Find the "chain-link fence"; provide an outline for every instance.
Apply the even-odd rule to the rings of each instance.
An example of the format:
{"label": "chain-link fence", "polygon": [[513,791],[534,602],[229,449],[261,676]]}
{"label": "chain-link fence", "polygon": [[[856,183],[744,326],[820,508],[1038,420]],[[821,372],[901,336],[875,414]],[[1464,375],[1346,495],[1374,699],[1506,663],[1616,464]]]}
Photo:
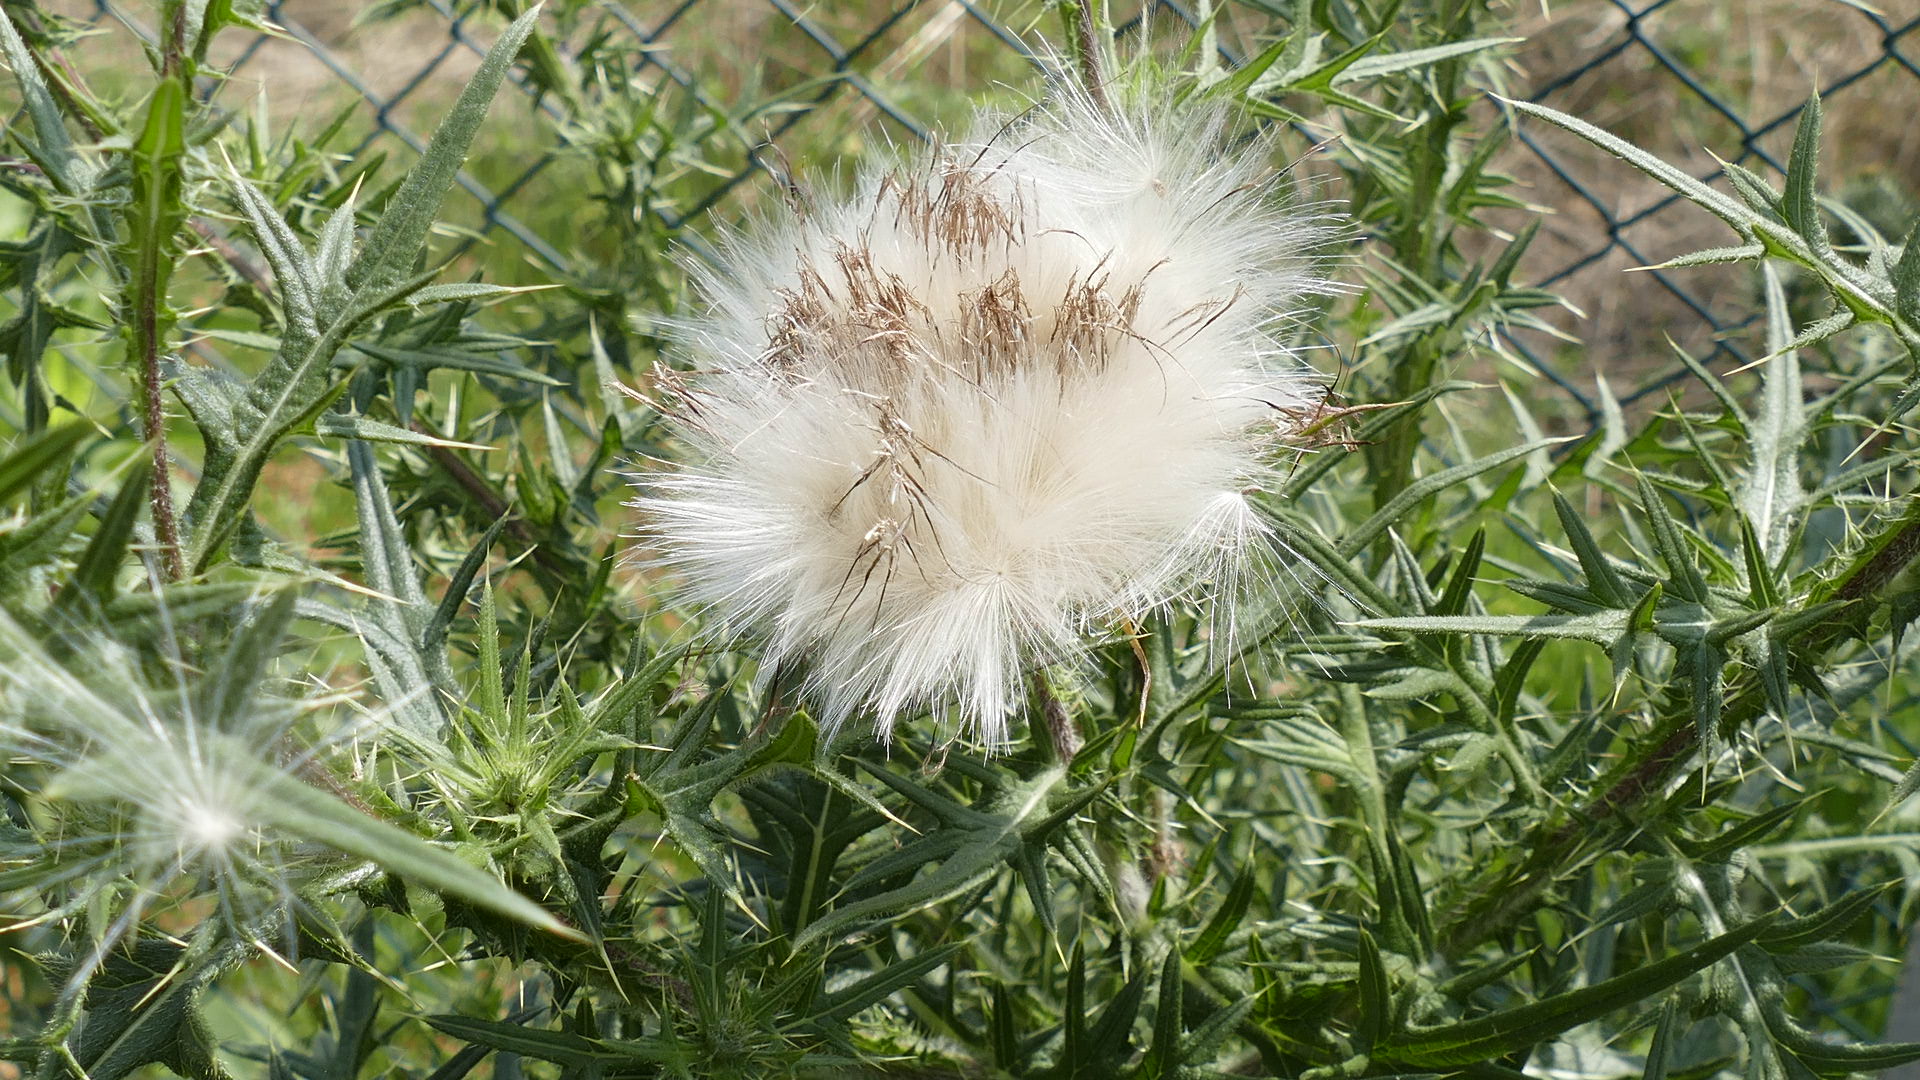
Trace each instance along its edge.
{"label": "chain-link fence", "polygon": [[[1920,10],[1792,0],[1575,0],[1514,13],[1509,90],[1607,126],[1706,177],[1718,175],[1717,155],[1777,175],[1802,99],[1818,88],[1841,126],[1830,153],[1853,186],[1834,193],[1897,236],[1920,197],[1920,37]],[[879,138],[923,139],[971,92],[1032,82],[1040,63],[1030,45],[1055,17],[1032,1],[928,0],[810,3],[782,0],[654,0],[596,9],[601,33],[623,34],[649,76],[688,101],[721,115],[750,90],[773,104],[732,137],[733,153],[705,161],[698,195],[649,208],[668,228],[716,210],[723,215],[765,183],[797,145],[820,155]],[[1551,380],[1590,424],[1604,413],[1592,372],[1604,376],[1622,405],[1660,394],[1687,375],[1664,349],[1663,337],[1732,365],[1752,358],[1745,331],[1756,307],[1736,274],[1660,270],[1628,279],[1618,271],[1657,262],[1682,249],[1725,243],[1704,214],[1575,140],[1530,128],[1518,131],[1502,162],[1530,199],[1553,214],[1526,267],[1535,282],[1563,292],[1589,317],[1569,327],[1585,344],[1579,365],[1555,364],[1543,341],[1513,340],[1511,351]],[[358,100],[367,131],[355,157],[385,142],[419,150],[426,126],[491,38],[498,20],[490,8],[432,0],[386,13],[323,0],[278,0],[268,14],[293,40],[259,36],[232,58],[234,77],[263,82],[279,108],[335,107],[344,89]],[[524,134],[492,184],[471,171],[462,177],[475,228],[464,243],[511,244],[549,271],[569,271],[566,238],[554,235],[555,218],[527,211],[553,196],[537,183],[561,154],[549,136]],[[1195,19],[1186,5],[1160,0],[1134,11],[1119,29],[1131,34],[1143,19]],[[529,79],[520,85],[559,121],[563,111]]]}
{"label": "chain-link fence", "polygon": [[[1831,126],[1822,162],[1838,181],[1829,190],[1896,239],[1912,220],[1920,190],[1920,127],[1892,119],[1920,106],[1920,11],[1907,3],[1882,10],[1838,3],[1769,3],[1764,0],[1610,0],[1557,7],[1554,19],[1538,19],[1517,51],[1523,96],[1599,123],[1712,181],[1720,176],[1720,157],[1779,178],[1803,100],[1817,89],[1840,126]],[[1743,331],[1758,309],[1736,273],[1653,270],[1643,279],[1623,279],[1618,271],[1657,263],[1679,252],[1729,243],[1729,234],[1678,196],[1599,157],[1588,144],[1525,125],[1516,134],[1515,172],[1533,181],[1533,195],[1555,212],[1554,243],[1533,264],[1537,284],[1570,293],[1592,317],[1580,328],[1603,372],[1613,366],[1642,375],[1648,351],[1664,352],[1664,335],[1735,364],[1752,359]],[[1666,370],[1620,394],[1625,405],[1662,392],[1687,373],[1656,364]],[[1596,405],[1580,387],[1562,385],[1594,415]]]}

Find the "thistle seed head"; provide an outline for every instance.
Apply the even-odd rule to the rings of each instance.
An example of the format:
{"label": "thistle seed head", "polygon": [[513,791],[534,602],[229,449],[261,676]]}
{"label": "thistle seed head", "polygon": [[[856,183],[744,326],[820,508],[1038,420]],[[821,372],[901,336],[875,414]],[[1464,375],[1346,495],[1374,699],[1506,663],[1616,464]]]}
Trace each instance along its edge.
{"label": "thistle seed head", "polygon": [[721,269],[696,270],[709,310],[679,329],[682,369],[656,372],[657,400],[685,448],[683,463],[643,474],[636,505],[651,555],[730,629],[762,640],[762,677],[791,668],[828,726],[869,713],[883,738],[904,714],[946,708],[988,746],[1004,743],[1030,667],[1083,657],[1091,632],[1182,599],[1229,595],[1270,537],[1247,498],[1272,480],[1274,453],[1319,399],[1321,383],[1278,336],[1309,294],[1329,291],[1308,260],[1339,228],[1328,213],[1279,201],[1263,144],[1230,144],[1222,105],[1170,105],[1171,93],[1119,98],[1111,115],[1070,91],[1021,115],[985,118],[969,141],[929,148],[897,167],[866,172],[849,198],[803,207],[727,240]]}

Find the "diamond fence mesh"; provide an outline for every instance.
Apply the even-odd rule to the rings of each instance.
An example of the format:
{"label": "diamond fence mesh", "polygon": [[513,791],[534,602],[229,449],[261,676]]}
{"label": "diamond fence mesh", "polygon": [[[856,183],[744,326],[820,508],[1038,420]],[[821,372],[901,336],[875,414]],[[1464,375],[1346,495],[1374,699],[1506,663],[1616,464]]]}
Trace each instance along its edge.
{"label": "diamond fence mesh", "polygon": [[[1812,88],[1831,98],[1830,175],[1851,178],[1837,195],[1897,236],[1920,196],[1920,40],[1920,8],[1790,0],[1575,0],[1514,11],[1508,90],[1606,126],[1709,179],[1720,171],[1713,154],[1778,175],[1801,103]],[[595,6],[583,48],[624,36],[636,85],[655,85],[716,118],[671,200],[650,201],[645,209],[669,229],[749,204],[802,153],[813,168],[857,151],[870,139],[925,140],[980,92],[1029,89],[1038,81],[1035,28],[1055,29],[1054,16],[1033,0],[925,0],[798,3],[793,0],[653,0]],[[1712,222],[1670,193],[1569,138],[1528,126],[1504,149],[1502,165],[1551,217],[1525,268],[1536,283],[1561,291],[1588,317],[1567,326],[1585,344],[1577,363],[1555,363],[1552,342],[1522,339],[1503,343],[1566,398],[1566,427],[1597,424],[1613,405],[1663,399],[1688,373],[1672,360],[1663,338],[1730,365],[1753,359],[1747,332],[1755,306],[1739,275],[1706,270],[1619,274],[1691,247],[1723,243]],[[276,110],[329,115],[344,103],[364,133],[353,155],[418,152],[428,126],[496,32],[501,17],[488,5],[412,0],[364,9],[326,0],[277,0],[267,10],[287,37],[258,36],[231,56],[233,78],[262,82]],[[503,150],[462,175],[471,229],[460,245],[510,245],[543,273],[569,273],[577,218],[551,210],[571,190],[562,130],[569,117],[542,81],[522,77],[519,89],[549,116],[548,130],[514,132]],[[1149,19],[1195,20],[1192,7],[1162,0],[1138,6],[1119,27],[1125,35]],[[1258,12],[1237,10],[1242,40],[1258,39]],[[737,105],[751,94],[759,104],[744,114]]]}

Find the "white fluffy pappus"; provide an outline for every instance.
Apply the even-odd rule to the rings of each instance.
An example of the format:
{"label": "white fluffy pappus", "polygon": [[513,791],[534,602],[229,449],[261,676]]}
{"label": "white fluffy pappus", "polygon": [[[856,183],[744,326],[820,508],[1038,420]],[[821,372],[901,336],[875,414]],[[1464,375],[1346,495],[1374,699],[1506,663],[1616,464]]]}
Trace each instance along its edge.
{"label": "white fluffy pappus", "polygon": [[280,826],[288,816],[282,792],[327,745],[288,756],[289,729],[306,703],[227,694],[231,717],[204,716],[201,702],[188,688],[177,652],[170,658],[181,682],[150,686],[134,653],[103,638],[78,634],[66,640],[73,657],[56,657],[33,633],[0,611],[0,771],[35,800],[29,829],[0,830],[0,904],[17,888],[30,912],[0,926],[2,933],[45,922],[83,929],[92,939],[70,974],[66,991],[76,994],[99,965],[149,917],[210,895],[228,932],[272,955],[268,938],[290,941],[297,882],[313,876],[313,848]]}
{"label": "white fluffy pappus", "polygon": [[1280,451],[1322,401],[1322,382],[1279,338],[1308,295],[1331,291],[1309,258],[1341,230],[1331,213],[1278,199],[1266,143],[1230,144],[1224,104],[1171,104],[1172,94],[1117,96],[1111,113],[1069,90],[1019,116],[985,118],[971,139],[863,173],[850,197],[797,209],[726,240],[721,269],[695,268],[709,309],[677,330],[685,370],[657,370],[652,395],[685,448],[684,461],[640,476],[641,540],[697,606],[763,643],[762,678],[790,669],[829,728],[866,713],[885,739],[899,719],[922,709],[955,709],[963,730],[992,746],[1005,744],[1031,668],[1084,657],[1092,634],[1184,599],[1229,603],[1272,542],[1247,495],[1270,484]]}

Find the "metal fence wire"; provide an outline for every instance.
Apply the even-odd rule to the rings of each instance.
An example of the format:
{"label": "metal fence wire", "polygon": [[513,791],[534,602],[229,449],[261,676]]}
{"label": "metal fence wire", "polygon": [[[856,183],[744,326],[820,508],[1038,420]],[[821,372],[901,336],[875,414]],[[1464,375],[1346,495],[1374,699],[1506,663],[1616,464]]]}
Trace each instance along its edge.
{"label": "metal fence wire", "polygon": [[[1920,9],[1830,0],[1565,0],[1550,6],[1515,5],[1509,91],[1615,129],[1710,180],[1720,173],[1714,155],[1779,175],[1802,100],[1815,87],[1828,99],[1831,117],[1857,116],[1869,137],[1835,140],[1851,153],[1839,171],[1869,185],[1855,197],[1912,216],[1920,196]],[[929,139],[939,108],[917,89],[938,80],[961,99],[970,88],[1029,75],[1041,64],[1028,44],[1043,7],[1032,0],[644,0],[595,8],[607,32],[628,35],[644,74],[701,106],[723,111],[748,89],[779,88],[779,107],[760,116],[757,138],[706,177],[698,198],[650,209],[668,229],[731,206],[778,166],[788,142],[820,145],[822,124],[854,140],[865,130],[893,140]],[[1511,340],[1507,351],[1546,376],[1568,398],[1567,426],[1595,425],[1608,409],[1592,373],[1599,372],[1623,407],[1667,392],[1688,373],[1671,362],[1661,339],[1669,336],[1703,356],[1744,364],[1754,353],[1745,336],[1756,305],[1714,271],[1659,271],[1625,280],[1618,271],[1652,264],[1680,250],[1724,243],[1701,213],[1586,146],[1536,127],[1521,128],[1500,162],[1530,199],[1553,213],[1523,268],[1537,284],[1565,293],[1589,318],[1570,329],[1586,343],[1577,375],[1557,369],[1548,341]],[[353,92],[372,121],[355,156],[391,142],[418,153],[436,102],[443,105],[497,32],[498,16],[488,5],[431,0],[363,11],[337,0],[270,0],[266,12],[299,46],[260,35],[231,58],[233,76],[262,82],[279,108]],[[492,187],[463,172],[474,230],[463,243],[512,243],[550,272],[569,273],[568,238],[546,234],[527,209],[551,195],[535,184],[564,154],[556,139]],[[1170,0],[1146,0],[1117,26],[1126,35],[1150,19],[1196,20],[1192,7]],[[529,79],[515,82],[558,122],[565,116]],[[110,0],[95,0],[97,17],[110,13]]]}
{"label": "metal fence wire", "polygon": [[[1710,153],[1779,175],[1802,99],[1817,87],[1834,117],[1859,116],[1873,137],[1845,140],[1843,171],[1870,184],[1860,200],[1890,202],[1909,215],[1920,198],[1920,59],[1920,11],[1828,0],[1568,0],[1551,6],[1516,5],[1510,91],[1619,129],[1711,180],[1720,170]],[[851,135],[871,128],[894,140],[929,138],[936,108],[914,89],[932,77],[964,94],[969,84],[1008,79],[1039,65],[1028,43],[1040,6],[971,0],[925,0],[797,3],[793,0],[644,0],[636,5],[605,4],[612,32],[630,35],[641,65],[689,99],[720,110],[742,93],[742,71],[785,86],[780,108],[761,116],[760,139],[709,178],[697,200],[653,210],[669,228],[716,210],[722,213],[770,169],[790,139],[816,145],[823,122]],[[1731,274],[1665,270],[1626,280],[1617,271],[1658,262],[1698,231],[1700,247],[1720,243],[1701,213],[1581,144],[1535,128],[1521,128],[1502,162],[1530,198],[1555,213],[1525,267],[1537,284],[1564,292],[1589,316],[1573,332],[1587,342],[1579,376],[1558,372],[1541,341],[1512,340],[1510,351],[1551,379],[1570,400],[1570,425],[1597,423],[1604,410],[1590,372],[1604,373],[1622,405],[1663,393],[1687,373],[1663,358],[1662,336],[1735,364],[1752,358],[1744,332],[1754,309],[1750,298],[1727,294]],[[233,59],[235,75],[260,79],[278,98],[316,93],[318,83],[349,88],[363,100],[373,122],[359,152],[385,140],[418,152],[425,140],[409,123],[409,108],[446,98],[497,31],[498,18],[488,7],[427,0],[395,18],[352,25],[353,7],[316,0],[272,0],[267,14],[306,50],[301,61],[263,35]],[[543,197],[534,183],[560,156],[557,147],[538,154],[495,187],[465,173],[460,182],[474,205],[474,242],[512,243],[555,272],[569,271],[566,238],[543,234],[523,206]],[[1119,25],[1131,34],[1143,19],[1194,19],[1194,10],[1170,0],[1148,0]]]}

